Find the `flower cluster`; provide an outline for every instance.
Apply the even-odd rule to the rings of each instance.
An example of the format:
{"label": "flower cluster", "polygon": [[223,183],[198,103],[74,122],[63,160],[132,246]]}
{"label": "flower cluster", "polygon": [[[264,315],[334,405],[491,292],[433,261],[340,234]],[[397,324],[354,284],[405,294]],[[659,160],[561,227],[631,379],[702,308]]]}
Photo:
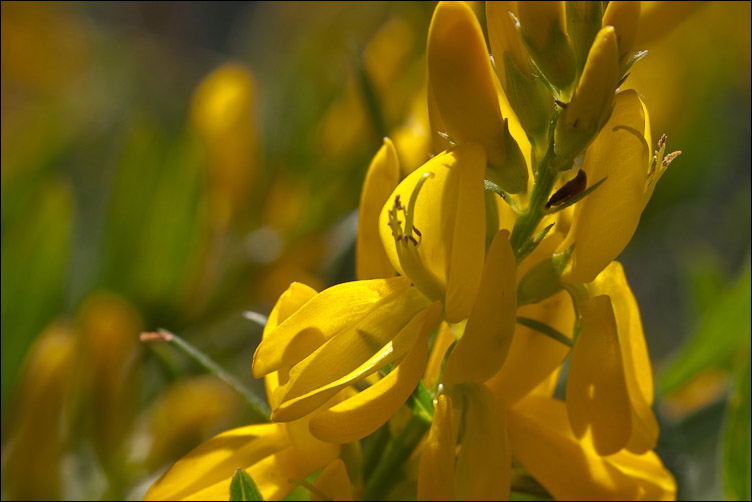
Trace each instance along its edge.
{"label": "flower cluster", "polygon": [[[653,380],[639,310],[617,257],[630,240],[657,182],[677,153],[665,155],[666,139],[662,135],[654,152],[647,108],[634,90],[619,91],[631,67],[645,54],[635,50],[640,22],[640,2],[580,2],[487,2],[486,15],[491,57],[477,15],[463,2],[439,2],[434,12],[427,40],[427,99],[431,152],[425,152],[425,163],[402,178],[398,151],[388,138],[370,164],[361,195],[356,253],[358,281],[336,285],[319,292],[296,282],[278,299],[253,358],[253,376],[264,377],[274,423],[250,426],[218,435],[183,458],[152,487],[147,498],[226,498],[234,468],[245,468],[266,500],[282,498],[298,484],[309,487],[313,496],[332,499],[381,498],[412,488],[419,499],[507,499],[512,491],[564,499],[669,499],[675,497],[675,482],[654,451],[659,431],[653,411]],[[359,440],[370,436],[363,456]]]}

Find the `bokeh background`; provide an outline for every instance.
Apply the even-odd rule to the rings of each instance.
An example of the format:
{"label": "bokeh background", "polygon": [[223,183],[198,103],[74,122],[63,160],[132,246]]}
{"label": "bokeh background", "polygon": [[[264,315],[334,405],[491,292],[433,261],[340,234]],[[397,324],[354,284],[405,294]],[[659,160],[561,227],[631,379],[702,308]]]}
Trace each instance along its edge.
{"label": "bokeh background", "polygon": [[[172,462],[213,433],[254,420],[235,393],[171,346],[140,345],[138,333],[162,327],[176,332],[216,360],[246,385],[263,392],[250,375],[250,360],[262,327],[242,316],[246,309],[265,314],[291,281],[301,281],[319,288],[354,278],[354,242],[360,186],[370,159],[386,135],[395,139],[404,170],[421,163],[415,145],[426,135],[424,45],[433,3],[42,3],[2,2],[2,219],[2,498],[141,498],[149,484]],[[627,84],[639,90],[650,110],[654,137],[668,133],[668,150],[683,150],[659,184],[635,236],[621,258],[640,305],[658,386],[657,412],[661,423],[660,455],[678,479],[679,499],[749,498],[750,445],[750,2],[707,2],[674,10],[644,47],[649,56],[634,68]]]}

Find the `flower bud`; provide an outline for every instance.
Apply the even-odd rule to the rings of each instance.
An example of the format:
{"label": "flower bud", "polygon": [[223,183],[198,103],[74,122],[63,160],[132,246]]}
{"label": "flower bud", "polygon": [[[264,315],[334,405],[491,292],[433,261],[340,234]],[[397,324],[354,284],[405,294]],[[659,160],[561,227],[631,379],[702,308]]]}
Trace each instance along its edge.
{"label": "flower bud", "polygon": [[531,55],[540,69],[551,84],[561,89],[568,89],[574,79],[575,73],[574,55],[564,26],[564,3],[560,1],[541,1],[539,2],[522,2],[518,4],[521,33]]}
{"label": "flower bud", "polygon": [[488,34],[497,74],[508,99],[528,135],[541,138],[545,136],[550,117],[553,111],[553,100],[542,81],[535,74],[528,55],[522,43],[520,35],[508,13],[516,11],[514,2],[504,1],[486,2]]}
{"label": "flower bud", "polygon": [[617,41],[614,27],[608,26],[600,30],[589,52],[582,75],[572,98],[559,118],[555,133],[555,154],[568,160],[576,157],[593,139],[610,115],[619,74]]}
{"label": "flower bud", "polygon": [[566,1],[567,27],[568,34],[571,40],[579,73],[583,69],[589,50],[598,32],[602,26],[602,21],[603,9],[602,2],[586,1]]}
{"label": "flower bud", "polygon": [[442,2],[436,7],[429,31],[427,53],[429,80],[439,113],[449,135],[456,143],[479,142],[486,150],[488,161],[496,172],[494,178],[501,188],[511,193],[519,193],[527,188],[527,168],[519,147],[511,136],[501,114],[493,73],[483,33],[475,15],[468,6],[460,2]]}
{"label": "flower bud", "polygon": [[637,37],[640,18],[641,2],[637,1],[610,1],[605,11],[602,23],[603,26],[613,26],[616,32],[619,51],[619,59],[621,63],[626,62],[628,56],[635,44]]}

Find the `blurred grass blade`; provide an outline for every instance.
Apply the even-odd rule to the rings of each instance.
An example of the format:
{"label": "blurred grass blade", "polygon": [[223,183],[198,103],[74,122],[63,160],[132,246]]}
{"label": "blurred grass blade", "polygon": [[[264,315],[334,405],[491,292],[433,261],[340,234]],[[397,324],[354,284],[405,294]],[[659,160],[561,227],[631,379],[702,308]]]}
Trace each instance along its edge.
{"label": "blurred grass blade", "polygon": [[750,330],[750,304],[751,300],[750,289],[750,267],[748,262],[739,278],[733,286],[717,297],[715,303],[707,310],[697,330],[679,353],[665,368],[659,379],[661,393],[666,394],[677,390],[699,372],[709,367],[726,365],[735,351],[740,337],[749,336]]}
{"label": "blurred grass blade", "polygon": [[250,475],[241,469],[237,469],[232,479],[230,486],[230,501],[262,501],[263,499],[254,482]]}
{"label": "blurred grass blade", "polygon": [[749,336],[744,343],[739,344],[739,369],[736,373],[734,392],[728,403],[724,436],[723,470],[726,496],[728,500],[750,500],[751,466],[751,402],[750,341]]}

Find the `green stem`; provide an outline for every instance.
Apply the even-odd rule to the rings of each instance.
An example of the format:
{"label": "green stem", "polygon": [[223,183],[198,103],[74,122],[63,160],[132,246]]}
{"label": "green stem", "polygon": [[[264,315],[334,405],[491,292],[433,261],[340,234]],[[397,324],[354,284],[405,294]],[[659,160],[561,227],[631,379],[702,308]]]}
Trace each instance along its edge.
{"label": "green stem", "polygon": [[556,171],[551,164],[554,157],[553,146],[549,144],[549,147],[539,166],[538,175],[535,181],[529,203],[528,208],[518,216],[510,240],[510,242],[517,258],[524,246],[533,234],[538,225],[545,214],[545,206],[556,178]]}
{"label": "green stem", "polygon": [[223,381],[240,395],[245,401],[254,413],[261,421],[270,422],[270,411],[267,404],[226,371],[217,363],[208,356],[177,335],[166,330],[161,329],[156,333],[142,333],[140,338],[142,342],[168,342],[186,354],[208,372],[214,375]]}
{"label": "green stem", "polygon": [[431,421],[427,422],[422,414],[414,414],[401,433],[391,440],[375,469],[366,484],[364,500],[384,500],[390,490],[402,476],[402,467],[409,456],[414,450],[431,425]]}

